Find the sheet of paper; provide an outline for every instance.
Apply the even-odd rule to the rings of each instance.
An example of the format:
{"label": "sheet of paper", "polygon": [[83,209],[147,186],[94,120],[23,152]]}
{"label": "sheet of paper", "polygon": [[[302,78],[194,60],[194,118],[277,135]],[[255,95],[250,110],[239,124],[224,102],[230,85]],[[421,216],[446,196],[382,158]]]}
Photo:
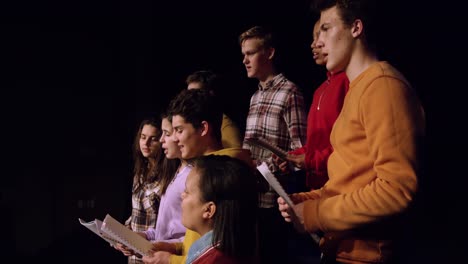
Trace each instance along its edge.
{"label": "sheet of paper", "polygon": [[[294,204],[287,193],[284,190],[284,189],[278,181],[274,175],[268,168],[267,164],[264,161],[261,165],[257,166],[257,168],[270,185],[286,202],[292,208]],[[319,237],[316,233],[310,233],[311,236],[313,240],[317,243],[319,243],[320,239],[320,235]]]}
{"label": "sheet of paper", "polygon": [[274,174],[268,169],[268,165],[264,162],[260,165],[256,167],[270,185],[286,202],[291,208],[294,204],[287,193],[286,193],[284,189],[278,181]]}
{"label": "sheet of paper", "polygon": [[92,220],[94,221],[87,222],[80,218],[78,218],[80,223],[81,224],[103,239],[110,243],[111,245],[115,245],[117,243],[109,238],[105,238],[107,237],[103,236],[100,230],[101,230],[102,221],[101,221],[98,219]]}
{"label": "sheet of paper", "polygon": [[152,247],[152,243],[119,222],[111,216],[108,213],[105,218],[102,222],[101,231],[104,236],[108,236],[113,239],[126,246],[142,256],[147,254],[147,253]]}

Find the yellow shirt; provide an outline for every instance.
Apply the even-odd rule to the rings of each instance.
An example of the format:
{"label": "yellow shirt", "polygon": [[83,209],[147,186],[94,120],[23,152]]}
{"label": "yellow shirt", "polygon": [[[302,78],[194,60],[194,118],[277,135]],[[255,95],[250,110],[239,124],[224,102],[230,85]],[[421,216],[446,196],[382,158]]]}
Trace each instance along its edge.
{"label": "yellow shirt", "polygon": [[222,142],[223,148],[241,148],[242,146],[242,140],[240,134],[240,132],[237,126],[227,115],[223,114],[223,118],[221,128],[221,132]]}

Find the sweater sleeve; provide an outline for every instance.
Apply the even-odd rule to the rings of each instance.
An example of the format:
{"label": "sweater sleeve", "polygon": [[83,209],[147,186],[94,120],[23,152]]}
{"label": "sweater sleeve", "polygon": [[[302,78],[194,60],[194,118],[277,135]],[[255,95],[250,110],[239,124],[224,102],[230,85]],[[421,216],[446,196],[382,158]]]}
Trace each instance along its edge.
{"label": "sweater sleeve", "polygon": [[308,151],[307,150],[306,146],[303,146],[303,147],[293,150],[289,151],[288,154],[299,155],[304,154]]}
{"label": "sweater sleeve", "polygon": [[185,237],[183,242],[182,243],[178,243],[176,247],[177,252],[180,252],[180,255],[171,255],[170,259],[170,263],[173,264],[185,264],[187,259],[188,251],[193,243],[198,239],[200,238],[200,235],[194,231],[187,228]]}
{"label": "sweater sleeve", "polygon": [[150,227],[150,229],[149,227],[146,231],[142,232],[145,234],[147,240],[152,241],[154,241],[156,236],[156,231],[155,229]]}
{"label": "sweater sleeve", "polygon": [[319,199],[320,197],[320,190],[312,190],[314,191],[306,192],[296,193],[291,195],[290,197],[292,201],[296,204],[299,203],[312,199]]}
{"label": "sweater sleeve", "polygon": [[322,186],[326,183],[328,179],[327,170],[327,162],[330,155],[333,151],[331,144],[326,148],[321,150],[309,151],[305,153],[305,168],[314,172],[314,176],[310,185],[314,189],[320,188]]}
{"label": "sweater sleeve", "polygon": [[[365,138],[359,138],[341,147],[345,148],[360,143],[367,146],[365,154],[355,152],[357,156],[362,156],[361,160],[367,160],[371,167],[365,171],[361,168],[357,168],[355,164],[343,167],[332,176],[338,178],[341,185],[347,184],[348,191],[338,193],[332,188],[327,188],[331,180],[324,187],[322,191],[322,199],[308,200],[304,202],[304,226],[310,232],[314,232],[320,229],[325,232],[349,230],[367,224],[376,222],[382,219],[402,212],[410,205],[418,188],[417,174],[418,162],[418,144],[424,132],[424,113],[419,102],[410,89],[405,83],[398,79],[386,77],[381,77],[372,81],[359,98],[358,101],[348,102],[358,108],[358,119],[365,132]],[[363,174],[371,175],[369,183],[358,183],[359,180],[367,176]],[[348,131],[340,133],[354,133]],[[341,155],[339,150],[336,155]]]}

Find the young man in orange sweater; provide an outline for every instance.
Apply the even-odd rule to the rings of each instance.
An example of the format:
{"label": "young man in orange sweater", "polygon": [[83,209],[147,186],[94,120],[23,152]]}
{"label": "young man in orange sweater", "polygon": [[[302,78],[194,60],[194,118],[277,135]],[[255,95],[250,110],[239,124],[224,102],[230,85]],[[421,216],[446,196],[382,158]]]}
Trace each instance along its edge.
{"label": "young man in orange sweater", "polygon": [[331,133],[331,143],[334,150],[328,161],[328,170],[329,180],[321,189],[306,193],[295,194],[291,197],[296,204],[291,208],[285,204],[284,199],[278,198],[279,208],[285,220],[294,222],[296,228],[310,232],[322,231],[324,235],[320,242],[321,249],[323,253],[322,263],[398,263],[397,252],[403,234],[404,214],[411,205],[418,190],[418,175],[422,161],[420,150],[425,128],[424,113],[420,102],[408,82],[399,71],[386,62],[379,60],[373,47],[373,26],[372,16],[379,13],[369,5],[378,1],[358,0],[324,0],[318,5],[321,12],[320,25],[320,34],[318,42],[327,58],[326,68],[333,72],[344,70],[350,81],[349,90],[345,98],[343,108],[335,123]]}

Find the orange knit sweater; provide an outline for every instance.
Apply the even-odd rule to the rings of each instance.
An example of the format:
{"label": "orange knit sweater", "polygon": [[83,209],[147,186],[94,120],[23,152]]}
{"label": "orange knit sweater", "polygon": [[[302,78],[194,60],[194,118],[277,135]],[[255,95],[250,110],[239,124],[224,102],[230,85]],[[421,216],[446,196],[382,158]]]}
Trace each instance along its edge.
{"label": "orange knit sweater", "polygon": [[352,81],[341,112],[333,128],[330,138],[334,151],[329,158],[328,165],[329,180],[323,188],[309,193],[296,194],[291,197],[297,202],[304,201],[304,224],[307,231],[312,232],[322,230],[325,234],[320,243],[324,253],[346,263],[376,263],[384,261],[392,255],[395,232],[400,227],[397,221],[390,220],[399,215],[410,205],[418,188],[418,180],[417,175],[420,159],[418,152],[425,128],[424,112],[420,103],[407,81],[398,71],[386,62],[377,62]]}

